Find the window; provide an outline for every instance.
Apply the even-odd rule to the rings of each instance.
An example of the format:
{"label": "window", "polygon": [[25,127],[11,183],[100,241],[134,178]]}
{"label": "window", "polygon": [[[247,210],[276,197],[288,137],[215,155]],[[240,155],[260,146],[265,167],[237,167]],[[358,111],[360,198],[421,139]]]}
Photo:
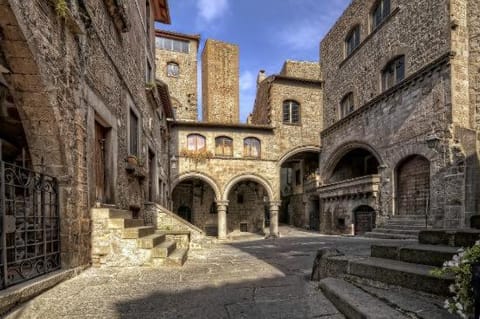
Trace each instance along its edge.
{"label": "window", "polygon": [[205,150],[206,146],[206,140],[204,136],[197,134],[191,134],[187,136],[187,149],[190,151],[198,151]]}
{"label": "window", "polygon": [[171,51],[185,53],[189,53],[189,42],[180,40],[172,39],[161,37],[157,37],[156,40],[156,46],[157,48],[166,50]]}
{"label": "window", "polygon": [[300,186],[302,182],[301,181],[301,170],[297,169],[295,172],[295,183],[298,187],[299,184]]}
{"label": "window", "polygon": [[400,82],[405,78],[405,56],[400,56],[389,62],[382,72],[382,87],[383,91],[387,90],[394,86]]}
{"label": "window", "polygon": [[298,124],[300,121],[300,106],[298,102],[292,100],[288,100],[283,102],[283,122],[289,124]]}
{"label": "window", "polygon": [[256,138],[247,138],[245,139],[244,140],[244,156],[246,157],[250,157],[259,158],[260,156],[260,141]]}
{"label": "window", "polygon": [[169,62],[167,65],[167,76],[172,77],[178,77],[179,75],[179,66],[178,64],[173,62]]}
{"label": "window", "polygon": [[390,0],[379,0],[377,2],[373,8],[372,13],[372,30],[375,30],[385,19],[390,13]]}
{"label": "window", "polygon": [[138,117],[133,110],[130,110],[129,127],[129,155],[133,155],[138,156],[139,150],[139,122]]}
{"label": "window", "polygon": [[150,20],[151,15],[150,8],[150,1],[148,0],[146,2],[146,20],[145,18],[146,26],[146,31],[147,35],[148,43],[150,43]]}
{"label": "window", "polygon": [[354,111],[354,97],[352,92],[350,92],[341,100],[340,107],[340,119],[343,118],[349,114]]}
{"label": "window", "polygon": [[215,154],[221,156],[233,156],[233,141],[231,138],[225,137],[217,137],[215,140]]}
{"label": "window", "polygon": [[239,204],[243,204],[244,202],[244,195],[242,193],[238,193],[240,194],[237,194],[237,203]]}
{"label": "window", "polygon": [[345,41],[346,49],[346,56],[348,56],[359,46],[360,42],[360,26],[355,26],[349,33]]}

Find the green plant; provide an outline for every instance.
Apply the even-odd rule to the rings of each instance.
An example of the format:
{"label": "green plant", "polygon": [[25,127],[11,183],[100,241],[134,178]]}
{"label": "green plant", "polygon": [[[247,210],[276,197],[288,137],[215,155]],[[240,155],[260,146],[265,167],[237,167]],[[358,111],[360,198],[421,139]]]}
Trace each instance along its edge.
{"label": "green plant", "polygon": [[449,310],[449,312],[457,314],[463,318],[468,318],[468,315],[472,314],[474,309],[474,299],[473,290],[471,284],[472,276],[471,265],[480,262],[480,241],[477,241],[473,247],[465,249],[460,249],[458,254],[453,256],[452,260],[445,262],[442,268],[433,269],[432,274],[436,276],[455,276],[455,282],[450,287],[450,291],[454,295],[445,301],[444,307]]}
{"label": "green plant", "polygon": [[67,14],[68,7],[67,2],[67,0],[56,0],[55,5],[55,10],[58,16],[65,18]]}
{"label": "green plant", "polygon": [[150,90],[155,88],[156,87],[156,83],[152,81],[153,82],[148,82],[145,84],[147,89],[148,89]]}
{"label": "green plant", "polygon": [[204,162],[209,159],[213,158],[213,153],[209,151],[208,151],[204,148],[197,150],[193,150],[183,149],[181,150],[180,155],[188,159],[193,161],[196,164]]}

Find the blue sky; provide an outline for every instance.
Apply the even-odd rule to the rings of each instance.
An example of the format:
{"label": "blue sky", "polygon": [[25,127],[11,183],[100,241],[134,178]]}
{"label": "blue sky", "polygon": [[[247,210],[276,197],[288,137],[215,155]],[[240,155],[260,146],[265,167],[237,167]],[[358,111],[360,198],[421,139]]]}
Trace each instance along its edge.
{"label": "blue sky", "polygon": [[256,76],[259,70],[264,69],[268,75],[279,72],[284,61],[288,59],[296,60],[319,61],[319,42],[347,6],[351,0],[170,0],[169,2],[172,25],[156,25],[162,29],[191,34],[199,33],[202,38],[201,52],[205,39],[211,38],[237,44],[240,48],[240,113],[241,121],[245,122],[247,116],[252,110],[255,97],[256,83]]}

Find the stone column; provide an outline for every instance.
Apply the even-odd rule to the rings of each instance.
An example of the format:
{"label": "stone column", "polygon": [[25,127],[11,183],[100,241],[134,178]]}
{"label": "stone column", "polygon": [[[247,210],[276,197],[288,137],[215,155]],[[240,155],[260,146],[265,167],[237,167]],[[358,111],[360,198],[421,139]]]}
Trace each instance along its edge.
{"label": "stone column", "polygon": [[227,237],[227,218],[226,213],[229,201],[217,201],[218,224],[218,239],[226,239]]}
{"label": "stone column", "polygon": [[270,204],[270,233],[269,237],[271,237],[275,238],[279,237],[278,225],[279,221],[278,220],[279,208],[281,204],[281,201],[271,201]]}

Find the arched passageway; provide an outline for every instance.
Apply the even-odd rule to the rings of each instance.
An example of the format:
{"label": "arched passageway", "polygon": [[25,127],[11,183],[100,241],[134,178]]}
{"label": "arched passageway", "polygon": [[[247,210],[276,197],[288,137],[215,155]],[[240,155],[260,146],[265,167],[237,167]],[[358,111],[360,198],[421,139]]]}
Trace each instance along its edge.
{"label": "arched passageway", "polygon": [[428,213],[430,196],[430,163],[425,157],[418,155],[412,155],[401,162],[398,166],[396,172],[396,192],[397,196],[396,205],[396,209],[397,215],[424,215]]}
{"label": "arched passageway", "polygon": [[298,152],[283,160],[280,169],[280,184],[282,205],[281,206],[279,219],[281,223],[289,224],[299,227],[310,227],[310,214],[309,210],[314,207],[308,207],[304,204],[305,194],[314,191],[317,185],[317,179],[319,164],[319,151],[309,150],[308,151]]}
{"label": "arched passageway", "polygon": [[343,156],[338,162],[332,172],[328,181],[328,183],[333,183],[365,176],[371,175],[378,174],[379,161],[372,153],[365,149],[361,148],[357,148],[350,151]]}
{"label": "arched passageway", "polygon": [[199,178],[187,178],[178,183],[173,190],[172,196],[173,204],[173,211],[182,218],[203,230],[208,236],[217,236],[218,232],[218,221],[216,205],[216,196],[215,192],[209,183]]}

